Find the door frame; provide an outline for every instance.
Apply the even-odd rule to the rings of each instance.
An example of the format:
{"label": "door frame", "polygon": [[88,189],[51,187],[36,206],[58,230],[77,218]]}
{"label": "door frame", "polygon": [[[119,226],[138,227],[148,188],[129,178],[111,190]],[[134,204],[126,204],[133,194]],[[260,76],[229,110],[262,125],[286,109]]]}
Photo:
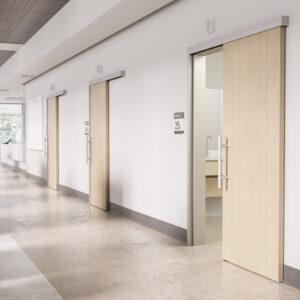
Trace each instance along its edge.
{"label": "door frame", "polygon": [[[47,170],[47,186],[48,184],[48,140],[48,100],[53,98],[57,98],[57,103],[58,101],[57,108],[57,119],[58,125],[57,123],[58,129],[59,132],[59,97],[67,94],[67,90],[60,90],[62,91],[55,92],[51,94],[49,94],[46,98],[46,126],[44,142],[45,143],[44,147],[46,152]],[[59,134],[57,137],[57,140],[58,138],[57,145],[58,164],[57,166],[58,170],[57,171],[58,174],[57,191],[59,190]]]}
{"label": "door frame", "polygon": [[222,36],[188,48],[188,85],[189,89],[187,111],[187,162],[188,166],[187,175],[187,243],[189,246],[205,244],[205,226],[200,226],[204,224],[206,215],[205,211],[200,209],[205,205],[205,196],[198,194],[194,189],[195,184],[194,167],[194,157],[193,153],[194,143],[194,111],[193,104],[194,98],[193,91],[194,87],[193,83],[194,77],[193,55],[214,48],[223,46],[226,43],[278,27],[289,27],[289,16],[279,16],[281,17],[276,17],[263,23],[252,26],[227,35]]}
{"label": "door frame", "polygon": [[[106,81],[108,82],[108,89],[109,87],[109,82],[113,80],[125,77],[126,73],[124,70],[120,70],[122,71],[115,72],[107,75],[104,75],[95,79],[90,81],[89,83],[89,87],[88,108],[89,113],[88,118],[88,132],[86,141],[87,145],[87,157],[86,159],[88,163],[88,171],[89,191],[89,205],[91,205],[90,191],[91,185],[91,175],[90,154],[90,95],[90,87],[92,86],[100,83]],[[110,160],[110,156],[109,137],[108,140],[108,179],[110,176],[109,172]],[[108,96],[108,116],[109,116],[110,108],[109,93]],[[108,138],[109,136],[109,118],[108,119]],[[108,184],[108,190],[110,186],[110,185],[109,181]],[[108,199],[108,200],[110,204],[110,200]]]}

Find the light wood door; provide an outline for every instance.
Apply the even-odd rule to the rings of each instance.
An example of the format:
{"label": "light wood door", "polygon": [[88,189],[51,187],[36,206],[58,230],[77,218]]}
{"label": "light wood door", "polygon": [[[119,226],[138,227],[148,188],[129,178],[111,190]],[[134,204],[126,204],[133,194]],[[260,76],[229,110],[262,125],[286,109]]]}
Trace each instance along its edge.
{"label": "light wood door", "polygon": [[58,149],[59,143],[59,130],[58,107],[58,97],[54,97],[47,100],[47,154],[47,177],[48,187],[55,190],[59,190],[59,153]]}
{"label": "light wood door", "polygon": [[104,210],[109,210],[109,164],[108,134],[109,134],[108,127],[108,91],[109,93],[107,81],[90,86],[90,204]]}
{"label": "light wood door", "polygon": [[229,180],[223,186],[223,258],[228,261],[276,281],[282,281],[283,277],[283,210],[284,184],[283,180],[284,168],[284,90],[285,56],[285,29],[280,27],[229,43],[224,45],[224,88],[223,121],[223,143],[228,142],[229,148],[223,150],[223,173],[229,176]]}

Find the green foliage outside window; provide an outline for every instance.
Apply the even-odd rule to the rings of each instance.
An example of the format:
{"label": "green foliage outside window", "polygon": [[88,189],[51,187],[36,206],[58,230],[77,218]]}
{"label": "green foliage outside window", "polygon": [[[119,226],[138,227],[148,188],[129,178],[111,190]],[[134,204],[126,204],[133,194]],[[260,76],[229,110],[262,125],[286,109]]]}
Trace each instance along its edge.
{"label": "green foliage outside window", "polygon": [[22,144],[22,130],[23,126],[22,109],[22,104],[0,104],[0,139],[11,139],[11,143],[16,144]]}

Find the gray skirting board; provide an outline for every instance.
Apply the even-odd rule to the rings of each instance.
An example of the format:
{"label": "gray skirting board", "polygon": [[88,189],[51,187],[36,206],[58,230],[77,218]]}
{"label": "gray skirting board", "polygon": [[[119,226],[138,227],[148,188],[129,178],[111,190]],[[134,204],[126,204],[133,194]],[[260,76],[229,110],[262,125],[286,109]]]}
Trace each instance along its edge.
{"label": "gray skirting board", "polygon": [[286,265],[284,265],[284,283],[285,283],[292,286],[297,288],[300,289],[300,270],[296,269]]}
{"label": "gray skirting board", "polygon": [[[186,243],[186,237],[187,233],[186,229],[168,223],[126,208],[110,202],[110,209],[112,212],[116,212],[121,215],[127,218],[143,225],[149,227],[162,233],[172,237],[185,243]],[[89,195],[71,188],[67,187],[63,185],[59,185],[59,191],[64,194],[76,197],[83,200],[87,202],[89,201]],[[28,177],[43,185],[47,185],[47,179],[41,177],[26,173],[26,171],[13,166],[2,163],[5,167],[13,168],[15,171],[24,173]]]}
{"label": "gray skirting board", "polygon": [[67,195],[76,197],[87,202],[89,202],[89,195],[85,193],[81,192],[71,188],[67,187],[63,185],[59,185],[59,191]]}
{"label": "gray skirting board", "polygon": [[25,172],[26,176],[26,177],[30,178],[34,180],[42,185],[47,185],[47,179],[37,176],[30,174]]}
{"label": "gray skirting board", "polygon": [[172,237],[186,243],[186,239],[187,233],[186,229],[165,222],[151,217],[140,213],[129,209],[113,203],[110,203],[110,208],[112,212],[116,212],[125,217],[143,225],[149,227],[162,233]]}
{"label": "gray skirting board", "polygon": [[20,168],[20,167],[17,166],[19,165],[14,166],[3,162],[1,162],[1,165],[6,168],[9,168],[19,173],[26,173],[26,172],[25,170]]}

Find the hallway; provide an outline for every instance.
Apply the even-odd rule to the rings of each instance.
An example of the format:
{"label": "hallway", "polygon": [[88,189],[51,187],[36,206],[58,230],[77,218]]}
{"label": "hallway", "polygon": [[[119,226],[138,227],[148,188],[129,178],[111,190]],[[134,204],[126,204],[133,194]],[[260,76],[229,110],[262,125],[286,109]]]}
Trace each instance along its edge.
{"label": "hallway", "polygon": [[50,190],[23,174],[6,167],[0,167],[0,299],[44,299],[186,299],[281,299],[300,299],[300,291],[284,284],[278,284],[221,261],[221,243],[212,243],[205,246],[189,247],[169,237],[116,215],[105,213],[90,206],[84,201]]}

